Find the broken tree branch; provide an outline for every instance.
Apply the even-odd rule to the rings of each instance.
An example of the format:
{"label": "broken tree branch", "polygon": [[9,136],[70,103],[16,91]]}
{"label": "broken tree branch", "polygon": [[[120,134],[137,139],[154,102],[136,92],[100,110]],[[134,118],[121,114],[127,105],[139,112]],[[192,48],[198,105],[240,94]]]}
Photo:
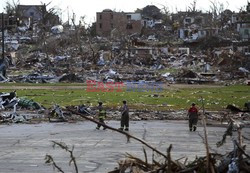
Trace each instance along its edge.
{"label": "broken tree branch", "polygon": [[219,147],[223,145],[225,143],[227,135],[228,136],[232,136],[233,124],[233,123],[231,120],[227,128],[227,129],[223,135],[222,140],[221,140],[216,143],[217,147]]}
{"label": "broken tree branch", "polygon": [[135,140],[138,141],[154,151],[155,152],[160,155],[167,159],[168,157],[163,153],[147,143],[143,140],[134,136],[129,134],[129,133],[114,128],[101,123],[96,120],[82,114],[70,109],[67,110],[69,111],[73,114],[81,116],[81,117],[86,119],[97,124],[101,125],[105,128],[115,131],[122,134],[126,136],[129,142],[130,137],[131,138]]}
{"label": "broken tree branch", "polygon": [[242,146],[241,147],[237,141],[235,141],[235,143],[238,148],[242,153],[243,154],[249,159],[250,159],[250,157],[244,150]]}
{"label": "broken tree branch", "polygon": [[246,140],[249,140],[250,142],[250,139],[246,137],[243,135],[242,134],[242,138]]}
{"label": "broken tree branch", "polygon": [[71,158],[69,162],[69,164],[70,166],[72,162],[73,162],[76,173],[78,173],[78,169],[77,165],[76,160],[73,154],[74,147],[74,145],[70,151],[69,147],[67,145],[61,142],[52,141],[53,143],[53,147],[57,146],[56,145],[68,152],[70,153],[70,158]]}
{"label": "broken tree branch", "polygon": [[144,147],[143,146],[144,157],[145,155],[145,160],[146,164],[148,164],[148,160],[146,151]]}
{"label": "broken tree branch", "polygon": [[168,165],[168,173],[171,173],[172,172],[171,167],[171,154],[172,144],[171,143],[168,149],[167,148],[167,153],[168,159],[167,157]]}
{"label": "broken tree branch", "polygon": [[[205,144],[205,140],[203,136],[198,132],[198,134],[202,140],[203,144]],[[208,148],[209,146],[209,150],[214,151],[212,152],[216,153],[216,150],[212,149],[209,145]]]}
{"label": "broken tree branch", "polygon": [[45,157],[45,161],[46,159],[45,163],[52,163],[53,167],[57,169],[59,172],[64,173],[64,172],[55,162],[52,156],[47,154]]}
{"label": "broken tree branch", "polygon": [[205,110],[203,97],[201,97],[202,107],[203,108],[202,119],[204,130],[204,139],[206,151],[206,155],[207,159],[206,160],[207,172],[211,172],[213,173],[214,171],[214,170],[210,161],[210,155],[208,141],[207,134],[206,121],[204,117],[205,115]]}

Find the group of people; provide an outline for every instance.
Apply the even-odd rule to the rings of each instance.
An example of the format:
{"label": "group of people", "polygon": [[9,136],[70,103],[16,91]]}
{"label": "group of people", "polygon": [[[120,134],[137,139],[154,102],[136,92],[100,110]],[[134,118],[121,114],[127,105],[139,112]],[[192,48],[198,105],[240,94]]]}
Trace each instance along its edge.
{"label": "group of people", "polygon": [[[127,103],[124,99],[123,104],[123,105],[120,110],[121,112],[121,119],[120,126],[119,130],[124,131],[122,130],[129,131],[129,109],[127,105]],[[102,102],[98,102],[99,106],[98,104],[98,112],[99,110],[98,115],[99,123],[96,128],[97,129],[99,130],[101,126],[103,126],[103,130],[104,130],[107,128],[102,125],[104,124],[105,126],[105,121],[104,121],[106,117],[106,111],[103,107],[103,103]]]}
{"label": "group of people", "polygon": [[[123,105],[120,110],[121,112],[121,119],[120,126],[119,130],[124,131],[122,130],[129,131],[129,109],[127,105],[127,103],[124,99],[123,104]],[[192,131],[196,131],[197,127],[198,117],[198,110],[196,107],[195,103],[192,103],[192,104],[188,111],[189,123],[189,130]],[[103,107],[103,103],[102,102],[98,102],[98,113],[99,123],[96,128],[97,129],[99,130],[102,125],[104,130],[107,128],[103,126],[103,124],[105,125],[106,111]]]}

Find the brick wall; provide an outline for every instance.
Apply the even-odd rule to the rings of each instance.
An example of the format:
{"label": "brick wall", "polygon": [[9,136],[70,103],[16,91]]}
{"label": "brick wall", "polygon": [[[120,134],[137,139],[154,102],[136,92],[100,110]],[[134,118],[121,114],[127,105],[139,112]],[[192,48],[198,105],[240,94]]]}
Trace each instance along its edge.
{"label": "brick wall", "polygon": [[96,29],[97,35],[102,36],[108,37],[111,35],[111,31],[115,28],[120,35],[120,36],[125,35],[136,33],[140,33],[142,28],[142,25],[141,20],[132,20],[128,17],[126,13],[122,12],[118,12],[106,11],[105,10],[102,12],[97,12],[96,17]]}

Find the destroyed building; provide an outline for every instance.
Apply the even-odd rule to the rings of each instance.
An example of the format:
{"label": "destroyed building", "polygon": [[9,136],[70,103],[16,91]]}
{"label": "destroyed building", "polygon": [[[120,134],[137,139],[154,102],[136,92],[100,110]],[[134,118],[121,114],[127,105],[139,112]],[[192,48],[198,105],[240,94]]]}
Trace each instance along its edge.
{"label": "destroyed building", "polygon": [[42,23],[45,25],[56,25],[60,23],[59,21],[59,17],[57,15],[49,13],[46,8],[46,7],[45,3],[44,5],[18,5],[17,8],[17,16],[19,20],[20,25],[24,25],[29,27],[33,25],[35,23]]}
{"label": "destroyed building", "polygon": [[4,24],[4,27],[9,30],[15,29],[18,23],[16,16],[15,16],[12,14],[3,14],[3,17],[4,21],[2,21],[2,17],[0,17],[0,28],[2,28],[2,24]]}
{"label": "destroyed building", "polygon": [[172,20],[176,26],[176,28],[178,31],[178,37],[181,39],[186,40],[190,40],[192,41],[197,40],[204,37],[218,35],[218,29],[217,27],[213,27],[212,22],[212,14],[210,13],[204,13],[200,11],[189,11],[185,12],[179,12],[175,14],[172,14]]}
{"label": "destroyed building", "polygon": [[232,14],[230,24],[231,22],[232,26],[237,33],[239,33],[240,37],[241,40],[245,41],[249,41],[250,37],[250,4],[248,1],[248,5],[246,7],[246,11],[240,11],[242,12]]}
{"label": "destroyed building", "polygon": [[96,25],[96,31],[97,35],[102,36],[111,36],[111,34],[117,35],[116,34],[120,35],[125,35],[137,33],[140,33],[143,25],[142,20],[141,14],[140,13],[118,12],[113,11],[109,9],[106,9],[101,12],[97,12],[96,15],[96,20],[97,18]]}
{"label": "destroyed building", "polygon": [[161,13],[159,8],[158,8],[154,5],[149,5],[145,7],[141,10],[141,13],[142,15],[145,28],[153,28],[155,27],[159,29],[162,23],[162,13]]}
{"label": "destroyed building", "polygon": [[31,25],[31,23],[37,22],[42,20],[43,16],[46,11],[46,7],[43,5],[18,5],[17,9],[17,13],[20,18],[20,23],[23,23],[27,25]]}
{"label": "destroyed building", "polygon": [[187,27],[193,24],[196,24],[202,26],[211,24],[212,20],[212,14],[210,13],[204,13],[201,11],[181,11],[177,13],[171,15],[173,21],[178,22],[180,27]]}

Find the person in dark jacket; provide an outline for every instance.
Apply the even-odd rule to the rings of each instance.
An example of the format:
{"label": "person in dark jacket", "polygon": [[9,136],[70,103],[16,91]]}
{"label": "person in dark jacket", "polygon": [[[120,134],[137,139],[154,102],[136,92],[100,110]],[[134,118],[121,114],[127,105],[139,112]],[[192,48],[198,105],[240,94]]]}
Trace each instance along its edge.
{"label": "person in dark jacket", "polygon": [[127,102],[125,101],[123,101],[123,106],[121,108],[121,128],[120,126],[119,130],[123,130],[125,126],[125,131],[129,131],[129,110],[127,104]]}
{"label": "person in dark jacket", "polygon": [[189,130],[191,131],[193,131],[191,130],[196,131],[197,127],[198,117],[198,110],[195,106],[195,103],[192,103],[192,106],[190,107],[188,111],[189,121]]}
{"label": "person in dark jacket", "polygon": [[[106,117],[106,112],[103,107],[102,104],[102,102],[99,102],[98,109],[99,112],[98,113],[99,122],[102,124],[98,124],[96,128],[97,129],[99,130],[103,123],[105,126],[105,122],[104,121]],[[106,129],[103,125],[103,130],[105,130]]]}

